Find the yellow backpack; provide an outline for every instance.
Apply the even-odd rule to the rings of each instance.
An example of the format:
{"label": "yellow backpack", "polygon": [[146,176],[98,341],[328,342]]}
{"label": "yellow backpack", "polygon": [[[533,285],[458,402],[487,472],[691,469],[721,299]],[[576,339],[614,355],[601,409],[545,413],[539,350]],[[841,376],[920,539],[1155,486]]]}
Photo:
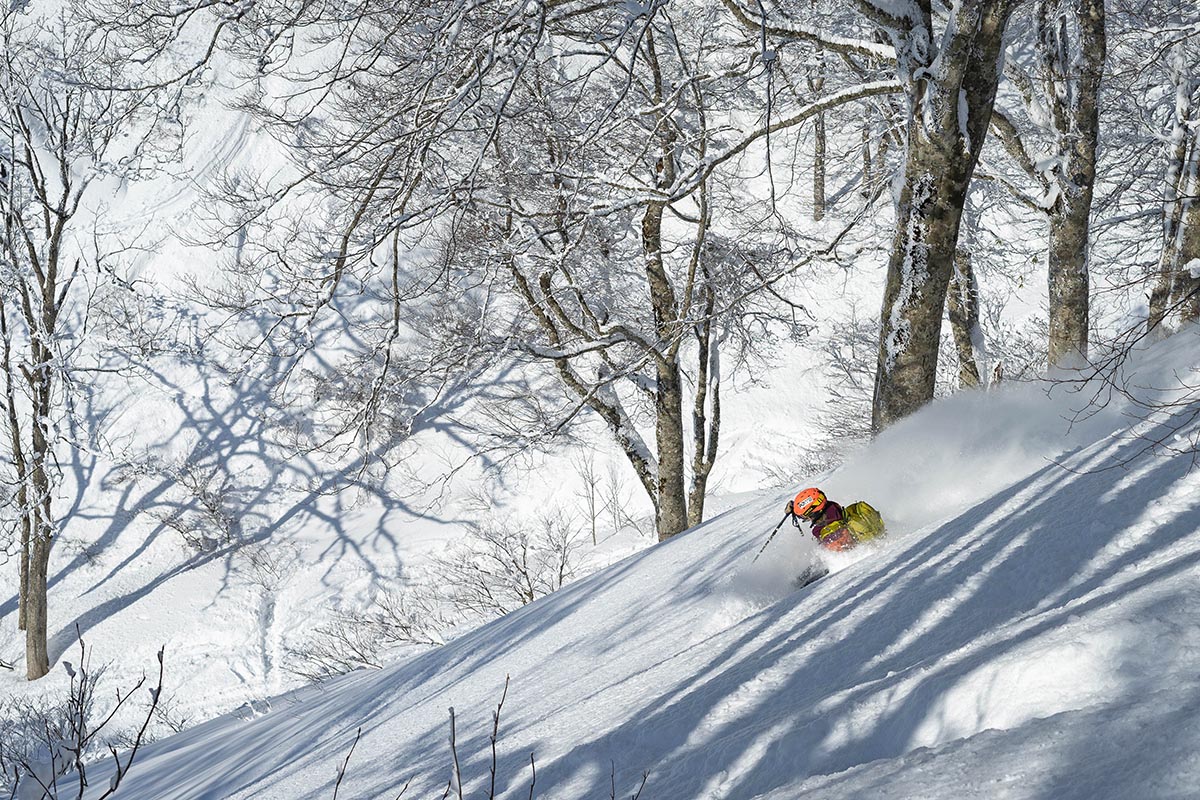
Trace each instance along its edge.
{"label": "yellow backpack", "polygon": [[844,507],[843,512],[845,521],[856,541],[861,542],[870,541],[886,534],[884,522],[879,512],[865,501],[859,501]]}

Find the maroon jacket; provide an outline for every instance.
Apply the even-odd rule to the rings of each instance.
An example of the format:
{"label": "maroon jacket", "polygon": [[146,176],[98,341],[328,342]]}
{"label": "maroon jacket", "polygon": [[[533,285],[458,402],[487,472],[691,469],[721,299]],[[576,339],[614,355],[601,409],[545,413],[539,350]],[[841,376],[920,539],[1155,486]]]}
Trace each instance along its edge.
{"label": "maroon jacket", "polygon": [[820,540],[820,534],[827,526],[834,522],[839,522],[844,520],[844,514],[842,506],[831,501],[827,501],[825,507],[820,515],[814,519],[809,520],[811,527],[811,532],[813,536]]}

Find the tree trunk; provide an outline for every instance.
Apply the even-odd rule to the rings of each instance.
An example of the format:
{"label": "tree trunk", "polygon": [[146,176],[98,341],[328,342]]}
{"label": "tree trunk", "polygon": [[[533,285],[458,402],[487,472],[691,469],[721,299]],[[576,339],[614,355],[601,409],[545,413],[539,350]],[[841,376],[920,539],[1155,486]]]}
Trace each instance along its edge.
{"label": "tree trunk", "polygon": [[951,276],[964,203],[990,119],[996,93],[1003,36],[1012,9],[1009,0],[978,0],[957,5],[952,35],[938,56],[936,73],[912,79],[909,96],[913,111],[909,121],[906,169],[897,210],[897,229],[890,258],[881,317],[881,334],[873,407],[873,426],[877,431],[916,411],[933,397],[942,320],[948,284]]}
{"label": "tree trunk", "polygon": [[[704,508],[708,478],[715,462],[718,450],[720,419],[720,378],[719,345],[712,340],[712,318],[715,306],[715,294],[707,285],[705,289],[706,300],[704,320],[696,327],[698,346],[697,385],[693,403],[693,445],[692,482],[688,497],[688,527],[694,527],[703,521]],[[711,395],[711,417],[707,405]]]}
{"label": "tree trunk", "polygon": [[[656,527],[659,540],[663,541],[686,529],[688,516],[685,488],[685,452],[682,413],[682,377],[679,363],[678,344],[681,331],[679,306],[676,293],[666,269],[663,256],[662,223],[666,203],[651,200],[642,219],[642,240],[647,286],[653,311],[656,339],[665,346],[653,353],[656,369],[655,410],[656,421],[657,479]],[[655,118],[658,156],[655,167],[657,187],[665,189],[673,184],[676,177],[675,160],[676,130],[671,121],[660,113]],[[655,100],[661,103],[666,91],[657,55],[654,35],[650,30],[645,39],[647,62],[652,70]]]}
{"label": "tree trunk", "polygon": [[[813,221],[820,221],[824,218],[826,209],[827,132],[824,110],[816,114],[814,121],[813,199]],[[815,74],[811,74],[808,80],[808,85],[815,98],[820,97],[824,91],[825,79],[825,67],[824,56],[820,54]]]}
{"label": "tree trunk", "polygon": [[871,124],[870,120],[869,107],[864,105],[868,112],[864,120],[861,131],[862,183],[860,193],[860,197],[867,198],[871,196],[873,181],[872,159],[870,143]]}
{"label": "tree trunk", "polygon": [[30,520],[25,511],[28,507],[28,490],[27,467],[17,406],[15,383],[16,367],[13,360],[12,348],[7,313],[0,303],[0,343],[3,359],[2,365],[7,416],[6,423],[9,430],[9,454],[16,474],[17,488],[17,507],[20,511],[20,538],[18,596],[18,630],[26,630],[26,614],[30,537]]}
{"label": "tree trunk", "polygon": [[[664,540],[686,529],[688,520],[684,476],[685,454],[682,415],[682,381],[677,352],[669,347],[655,355],[656,373],[655,401],[657,466],[657,514],[656,527],[659,540]],[[645,256],[647,281],[660,341],[671,342],[676,335],[678,309],[674,292],[664,266],[662,252],[662,221],[665,205],[652,201],[642,219],[642,240]]]}
{"label": "tree trunk", "polygon": [[[881,341],[873,403],[873,426],[877,431],[917,410],[933,397],[943,311],[948,284],[952,271],[962,204],[970,175],[955,158],[948,159],[938,147],[910,140],[908,161],[909,173],[918,172],[916,179],[907,178],[902,188],[897,227],[884,295]],[[919,134],[909,131],[915,141]]]}
{"label": "tree trunk", "polygon": [[[18,608],[18,630],[27,630],[28,626],[27,619],[28,614],[27,609],[28,600],[30,541],[28,520],[23,516],[21,522],[21,543],[19,569]],[[18,502],[23,504],[25,500],[26,488],[22,486],[19,492]]]}
{"label": "tree trunk", "polygon": [[[1183,203],[1177,196],[1173,196],[1165,203],[1163,244],[1155,283],[1148,298],[1148,308],[1147,331],[1153,333],[1163,324],[1170,308],[1170,300],[1176,276],[1176,269],[1180,247],[1179,233],[1182,228],[1183,218]],[[1168,184],[1167,195],[1173,194],[1173,188]],[[1180,158],[1179,162],[1181,166],[1184,159]],[[1173,168],[1169,166],[1168,173]]]}
{"label": "tree trunk", "polygon": [[813,204],[813,221],[820,221],[825,217],[826,203],[826,182],[827,136],[824,112],[816,114],[814,129],[814,149]]}
{"label": "tree trunk", "polygon": [[657,531],[659,540],[663,541],[686,529],[688,521],[684,474],[685,456],[683,442],[682,407],[682,383],[678,364],[659,366],[656,394],[656,442],[659,462]]}
{"label": "tree trunk", "polygon": [[956,255],[954,271],[952,275],[947,298],[947,309],[959,362],[959,385],[965,389],[978,388],[982,382],[976,352],[981,340],[981,331],[979,325],[979,301],[977,285],[969,253],[959,248]]}
{"label": "tree trunk", "polygon": [[[34,416],[30,424],[31,438],[30,461],[28,470],[30,490],[24,512],[29,524],[29,553],[26,584],[26,654],[28,679],[36,680],[49,672],[47,636],[47,583],[49,558],[53,542],[53,507],[52,466],[54,453],[48,424],[52,411],[52,376],[50,364],[54,354],[44,343],[34,340],[32,350],[36,369],[30,371],[27,379],[33,400]],[[55,331],[57,310],[48,302],[40,320],[46,330]]]}
{"label": "tree trunk", "polygon": [[1170,300],[1170,308],[1178,310],[1180,323],[1184,325],[1200,321],[1200,153],[1194,153],[1191,167],[1191,184],[1181,224],[1177,262]]}
{"label": "tree trunk", "polygon": [[1193,103],[1192,98],[1193,84],[1187,59],[1186,42],[1181,40],[1174,46],[1172,56],[1172,76],[1175,86],[1175,102],[1172,107],[1172,127],[1169,137],[1163,201],[1163,245],[1155,284],[1150,294],[1147,332],[1153,332],[1162,325],[1170,309],[1171,298],[1181,260],[1185,211],[1184,195],[1188,177],[1188,165],[1195,160],[1195,136],[1189,129],[1188,122],[1192,114]]}
{"label": "tree trunk", "polygon": [[1090,183],[1085,201],[1064,203],[1061,211],[1055,210],[1050,217],[1048,265],[1049,313],[1048,360],[1053,367],[1077,362],[1087,359],[1089,310],[1089,274],[1088,259],[1091,188]]}
{"label": "tree trunk", "polygon": [[28,587],[26,597],[26,663],[28,680],[36,680],[46,675],[49,671],[47,632],[48,605],[47,600],[47,580],[48,564],[51,541],[43,531],[33,535],[29,560]]}
{"label": "tree trunk", "polygon": [[[1039,47],[1042,52],[1047,86],[1053,88],[1058,146],[1064,162],[1056,171],[1057,199],[1050,211],[1048,266],[1049,278],[1049,320],[1048,361],[1053,366],[1087,359],[1089,312],[1089,228],[1096,172],[1096,153],[1099,136],[1098,101],[1106,57],[1105,0],[1078,0],[1072,5],[1080,36],[1077,48],[1068,47],[1066,21],[1057,2],[1042,0],[1038,7]],[[1077,49],[1078,57],[1068,61]]]}

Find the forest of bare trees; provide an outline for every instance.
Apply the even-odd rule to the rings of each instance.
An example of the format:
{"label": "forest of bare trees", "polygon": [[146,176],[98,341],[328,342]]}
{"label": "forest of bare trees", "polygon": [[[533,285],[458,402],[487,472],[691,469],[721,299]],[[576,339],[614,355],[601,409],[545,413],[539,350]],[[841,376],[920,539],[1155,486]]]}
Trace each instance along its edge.
{"label": "forest of bare trees", "polygon": [[[186,239],[213,254],[172,291],[210,325],[206,334],[232,362],[269,364],[273,403],[305,412],[305,424],[286,431],[297,452],[351,454],[362,471],[395,468],[413,431],[448,405],[470,406],[479,454],[496,462],[576,436],[581,425],[599,426],[653,507],[655,535],[662,541],[703,521],[710,477],[722,454],[722,403],[731,385],[817,330],[804,292],[870,274],[879,304],[852,326],[848,308],[827,334],[835,346],[865,334],[878,345],[848,366],[873,382],[872,402],[841,407],[846,430],[883,430],[944,392],[1057,369],[1086,369],[1093,353],[1137,330],[1160,334],[1200,318],[1200,12],[1183,0],[858,0],[358,0],[348,3],[266,0],[151,0],[139,4],[69,2],[52,15],[20,2],[0,12],[0,262],[4,451],[0,462],[5,551],[20,560],[20,611],[30,680],[47,673],[47,562],[66,518],[59,492],[62,460],[101,434],[75,411],[93,373],[128,370],[104,313],[121,304],[155,302],[124,269],[123,254],[153,244],[105,227],[105,208],[121,201],[114,187],[166,171],[187,138],[188,107],[216,75],[237,86],[236,109],[288,156],[287,170],[227,172],[207,182]],[[1038,280],[1020,288],[1042,311],[1019,331],[1004,315],[1008,299],[988,288],[1015,281],[1028,252]]]}

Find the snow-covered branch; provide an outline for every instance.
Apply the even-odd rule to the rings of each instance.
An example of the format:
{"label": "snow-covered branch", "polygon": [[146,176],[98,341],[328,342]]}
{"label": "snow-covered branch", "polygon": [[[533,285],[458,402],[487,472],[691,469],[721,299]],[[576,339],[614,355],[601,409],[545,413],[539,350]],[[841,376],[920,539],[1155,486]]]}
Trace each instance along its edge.
{"label": "snow-covered branch", "polygon": [[895,61],[896,53],[894,48],[868,39],[845,37],[814,28],[794,20],[782,22],[773,21],[763,17],[754,11],[747,10],[739,0],[722,0],[723,4],[740,23],[750,31],[780,38],[807,41],[834,52],[867,56],[888,61]]}
{"label": "snow-covered branch", "polygon": [[742,137],[738,143],[724,149],[718,154],[710,157],[691,172],[680,177],[679,185],[669,193],[672,198],[681,198],[691,194],[702,179],[708,176],[726,162],[740,155],[757,142],[772,134],[807,122],[822,112],[865,98],[901,93],[905,89],[899,81],[888,80],[868,83],[843,89],[806,105],[785,117],[763,126]]}

